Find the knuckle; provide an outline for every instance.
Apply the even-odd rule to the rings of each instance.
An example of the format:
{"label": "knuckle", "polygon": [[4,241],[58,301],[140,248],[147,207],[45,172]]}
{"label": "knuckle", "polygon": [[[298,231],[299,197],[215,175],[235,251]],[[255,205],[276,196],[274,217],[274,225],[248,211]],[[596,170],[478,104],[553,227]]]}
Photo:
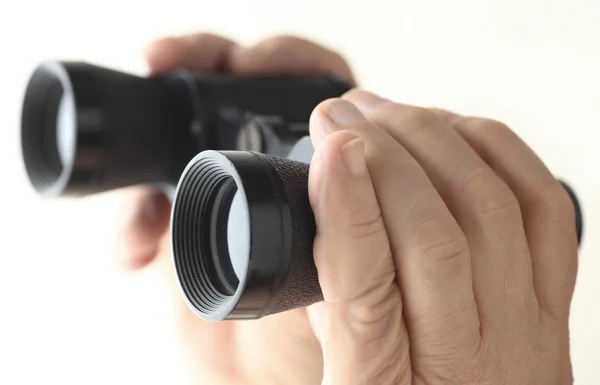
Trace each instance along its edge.
{"label": "knuckle", "polygon": [[200,33],[196,35],[191,35],[190,37],[194,39],[197,43],[202,43],[222,39],[220,36],[212,33],[204,32],[205,33]]}
{"label": "knuckle", "polygon": [[188,49],[199,49],[203,50],[207,47],[228,47],[235,46],[237,43],[225,37],[212,33],[206,32],[202,33],[188,35],[184,35],[178,39],[187,44]]}
{"label": "knuckle", "polygon": [[452,121],[451,126],[462,131],[463,131],[473,138],[485,138],[488,140],[499,140],[506,141],[506,138],[515,137],[514,132],[505,124],[499,121],[476,117],[461,117]]}
{"label": "knuckle", "polygon": [[503,217],[509,219],[521,218],[520,207],[516,198],[510,190],[506,189],[498,189],[481,195],[481,197],[477,202],[478,210],[483,216]]}
{"label": "knuckle", "polygon": [[417,107],[409,108],[408,114],[409,120],[414,123],[415,126],[424,127],[435,126],[440,123],[440,119],[438,115],[434,112],[428,109],[424,108]]}
{"label": "knuckle", "polygon": [[[382,162],[399,165],[400,166],[407,163],[407,150],[394,140],[390,140],[390,138],[386,136],[381,136],[379,137],[374,137],[371,141],[371,147],[376,150],[376,157]],[[378,127],[370,124],[365,128],[372,130],[381,129]]]}
{"label": "knuckle", "polygon": [[350,212],[346,231],[348,236],[355,239],[365,238],[385,232],[385,227],[379,206],[375,204],[373,205],[367,206],[356,209]]}
{"label": "knuckle", "polygon": [[261,42],[260,44],[263,48],[267,48],[272,50],[276,50],[292,45],[302,42],[302,39],[292,35],[281,35],[269,38]]}
{"label": "knuckle", "polygon": [[490,132],[494,137],[508,134],[512,134],[512,130],[505,124],[495,120],[485,119],[482,123],[483,129]]}
{"label": "knuckle", "polygon": [[491,119],[475,117],[461,117],[456,119],[454,123],[461,126],[469,128],[470,130],[478,133],[494,135],[503,135],[507,133],[511,133],[512,135],[512,130],[505,124],[499,121]]}
{"label": "knuckle", "polygon": [[445,109],[443,109],[436,107],[434,107],[428,108],[438,116],[440,120],[446,124],[450,124],[454,122],[455,120],[460,118],[459,116],[452,112]]}
{"label": "knuckle", "polygon": [[[351,101],[358,99],[359,100],[365,98],[369,98],[372,94],[372,92],[366,90],[361,88],[353,88],[343,94],[343,98],[347,99]],[[377,108],[376,106],[375,111]]]}
{"label": "knuckle", "polygon": [[352,376],[346,371],[337,379],[340,384],[358,383],[363,384],[410,384],[410,352],[405,342],[407,337],[402,326],[402,315],[400,310],[396,310],[387,317],[387,321],[381,323],[374,327],[370,326],[365,331],[359,332],[353,331],[353,338],[355,342],[346,348],[343,352],[348,362],[353,364],[357,370],[353,371]]}
{"label": "knuckle", "polygon": [[[386,330],[389,330],[390,323],[399,324],[402,317],[402,303],[400,293],[398,286],[393,284],[395,277],[392,270],[391,274],[387,273],[385,279],[388,284],[369,287],[366,291],[344,303],[347,308],[347,320],[357,334],[358,335],[366,338],[361,342],[369,342],[374,338],[385,338]],[[376,332],[378,328],[380,332]]]}
{"label": "knuckle", "polygon": [[302,42],[299,38],[289,35],[282,35],[270,38],[269,38],[259,43],[258,46],[263,55],[269,58],[280,55],[286,51]]}
{"label": "knuckle", "polygon": [[333,59],[337,62],[344,65],[345,66],[347,66],[347,61],[344,55],[343,55],[339,52],[335,50],[327,50],[332,56]]}
{"label": "knuckle", "polygon": [[540,316],[544,321],[545,323],[556,322],[563,322],[570,317],[570,313],[571,297],[567,295],[563,295],[561,296],[557,296],[550,301],[544,302],[543,307],[539,311]]}
{"label": "knuckle", "polygon": [[468,243],[465,236],[455,224],[449,222],[446,215],[439,213],[428,216],[424,216],[422,220],[413,223],[411,232],[416,242],[416,251],[420,258],[434,262],[450,262],[461,259],[465,254],[469,252]]}
{"label": "knuckle", "polygon": [[575,209],[570,196],[560,183],[556,181],[541,191],[535,199],[532,206],[544,213],[548,220],[554,222],[570,222],[574,221],[575,215]]}
{"label": "knuckle", "polygon": [[[489,377],[489,373],[494,371],[497,359],[485,360],[489,350],[493,355],[495,350],[485,348],[486,342],[480,335],[478,325],[473,325],[474,331],[467,334],[463,333],[464,330],[448,329],[444,330],[444,337],[451,336],[452,339],[448,340],[444,343],[439,343],[440,335],[430,335],[425,337],[428,344],[435,347],[418,355],[427,363],[419,368],[414,374],[421,379],[437,379],[439,383],[466,384],[475,384],[490,383],[483,380]],[[470,327],[475,322],[465,321],[465,327]]]}
{"label": "knuckle", "polygon": [[486,166],[482,166],[471,171],[465,178],[463,189],[467,198],[472,204],[477,213],[486,217],[500,217],[508,219],[521,218],[521,212],[519,203],[515,195],[506,183],[499,178],[492,169]]}
{"label": "knuckle", "polygon": [[[359,364],[365,369],[361,374],[361,383],[396,383],[391,381],[405,375],[406,366],[392,365],[386,365],[390,363],[405,362],[410,358],[407,346],[402,342],[406,340],[406,330],[402,327],[403,317],[400,289],[395,285],[380,286],[349,302],[342,305],[333,311],[338,310],[348,324],[353,336],[354,343],[350,350],[346,352],[350,361]],[[332,308],[337,305],[329,304]]]}
{"label": "knuckle", "polygon": [[463,256],[469,252],[466,238],[455,235],[449,234],[444,237],[429,240],[422,243],[419,250],[420,258],[437,263],[442,262],[451,263],[460,259],[462,263]]}
{"label": "knuckle", "polygon": [[324,66],[323,70],[329,72],[335,71],[339,75],[349,77],[348,79],[352,85],[353,79],[352,70],[348,63],[346,57],[337,51],[329,49],[322,48],[324,52],[330,55],[331,59],[323,62],[323,66]]}
{"label": "knuckle", "polygon": [[261,41],[257,46],[266,60],[274,60],[281,56],[290,56],[290,60],[296,60],[305,64],[311,63],[315,70],[326,73],[339,72],[344,76],[348,76],[352,77],[351,70],[347,63],[346,59],[338,52],[295,35],[279,35]]}
{"label": "knuckle", "polygon": [[407,106],[394,103],[381,107],[385,112],[393,116],[397,117],[399,127],[403,129],[419,129],[439,126],[441,120],[438,114],[431,110],[426,108]]}

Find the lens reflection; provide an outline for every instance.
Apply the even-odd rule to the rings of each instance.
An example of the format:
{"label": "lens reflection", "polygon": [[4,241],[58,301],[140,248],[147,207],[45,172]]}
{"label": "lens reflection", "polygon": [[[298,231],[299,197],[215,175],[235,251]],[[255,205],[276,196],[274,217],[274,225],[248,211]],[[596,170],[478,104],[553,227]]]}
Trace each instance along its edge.
{"label": "lens reflection", "polygon": [[69,93],[64,93],[59,104],[56,122],[56,141],[61,162],[64,167],[70,164],[73,160],[76,133],[75,114],[75,110],[74,101]]}
{"label": "lens reflection", "polygon": [[247,260],[249,256],[250,242],[250,226],[246,202],[243,199],[242,195],[238,192],[236,192],[232,201],[229,213],[227,228],[227,236],[229,253],[229,257],[235,273],[239,280],[244,274],[247,267]]}
{"label": "lens reflection", "polygon": [[250,250],[250,224],[248,214],[247,205],[239,191],[233,178],[229,177],[222,181],[221,185],[215,194],[213,203],[211,225],[211,246],[212,264],[215,268],[215,272],[219,279],[221,287],[227,295],[233,295],[237,289],[239,283],[243,278],[248,265],[248,261]]}

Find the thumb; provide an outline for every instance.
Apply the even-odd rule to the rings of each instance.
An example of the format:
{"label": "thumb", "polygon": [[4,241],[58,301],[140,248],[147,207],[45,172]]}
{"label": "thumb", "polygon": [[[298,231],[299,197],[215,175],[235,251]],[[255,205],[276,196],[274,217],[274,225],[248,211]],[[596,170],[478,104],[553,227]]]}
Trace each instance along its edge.
{"label": "thumb", "polygon": [[407,334],[403,319],[400,293],[395,276],[395,268],[387,235],[376,196],[367,167],[364,142],[354,134],[347,131],[338,131],[322,139],[312,162],[309,180],[310,197],[317,225],[314,252],[315,261],[325,302],[309,308],[309,314],[317,336],[322,345],[324,364],[324,375],[323,384],[332,385],[409,383],[404,381],[410,378],[410,366]]}

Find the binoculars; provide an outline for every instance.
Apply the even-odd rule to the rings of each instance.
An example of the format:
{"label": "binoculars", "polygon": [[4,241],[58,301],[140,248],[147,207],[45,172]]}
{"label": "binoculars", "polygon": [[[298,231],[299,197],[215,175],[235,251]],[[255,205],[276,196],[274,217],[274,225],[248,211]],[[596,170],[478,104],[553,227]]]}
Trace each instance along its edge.
{"label": "binoculars", "polygon": [[[171,233],[174,266],[181,291],[189,307],[197,316],[210,321],[254,319],[319,302],[323,300],[312,255],[315,223],[308,197],[308,175],[313,149],[310,142],[308,124],[313,109],[322,101],[344,94],[350,87],[343,79],[330,76],[273,76],[241,77],[225,74],[199,74],[181,70],[158,76],[141,77],[81,62],[50,61],[39,64],[29,79],[22,108],[21,137],[23,160],[31,184],[37,193],[46,197],[84,196],[135,185],[147,185],[165,192],[172,202]],[[582,231],[581,211],[575,193],[564,183],[576,209],[576,227],[579,238]]]}

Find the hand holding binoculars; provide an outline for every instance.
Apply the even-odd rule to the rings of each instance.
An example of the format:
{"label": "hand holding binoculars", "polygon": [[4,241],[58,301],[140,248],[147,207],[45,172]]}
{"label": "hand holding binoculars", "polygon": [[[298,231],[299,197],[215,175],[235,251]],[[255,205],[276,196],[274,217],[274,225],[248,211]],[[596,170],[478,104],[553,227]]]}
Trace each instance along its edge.
{"label": "hand holding binoculars", "polygon": [[[49,197],[83,196],[139,184],[154,186],[166,192],[172,199],[171,235],[174,265],[181,290],[190,308],[201,318],[213,321],[229,319],[254,319],[321,301],[322,296],[312,255],[315,224],[308,197],[308,175],[312,149],[308,135],[308,120],[314,108],[325,99],[340,96],[351,88],[341,78],[321,76],[295,76],[239,77],[223,74],[195,74],[185,71],[176,71],[167,75],[144,78],[84,63],[83,62],[42,62],[31,75],[23,103],[21,133],[23,159],[32,186],[41,195]],[[579,239],[582,232],[581,212],[575,193],[563,182],[576,208],[576,227]]]}

